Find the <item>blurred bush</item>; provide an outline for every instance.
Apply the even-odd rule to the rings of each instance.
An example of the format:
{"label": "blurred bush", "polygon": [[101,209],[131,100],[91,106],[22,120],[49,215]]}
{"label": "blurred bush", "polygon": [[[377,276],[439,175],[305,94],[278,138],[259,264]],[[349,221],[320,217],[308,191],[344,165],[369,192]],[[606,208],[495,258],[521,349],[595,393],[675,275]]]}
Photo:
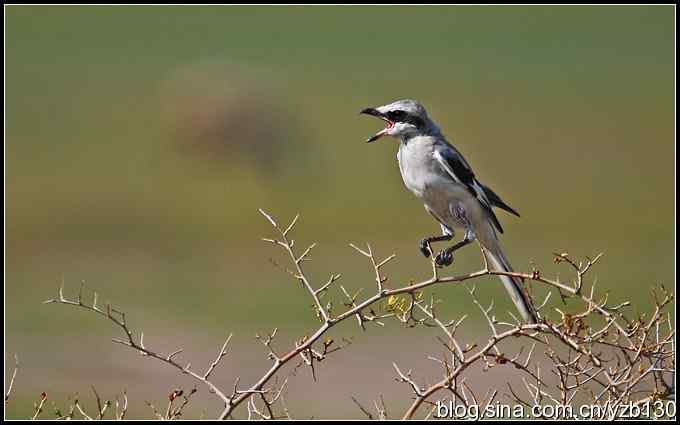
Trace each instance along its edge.
{"label": "blurred bush", "polygon": [[259,84],[244,77],[232,67],[216,64],[198,64],[178,70],[161,85],[161,101],[164,107],[164,122],[168,124],[169,131],[174,133],[174,139],[183,154],[197,157],[207,161],[215,161],[249,167],[268,177],[277,176],[291,149],[301,138],[296,114],[286,110],[286,106],[267,94],[266,84]]}

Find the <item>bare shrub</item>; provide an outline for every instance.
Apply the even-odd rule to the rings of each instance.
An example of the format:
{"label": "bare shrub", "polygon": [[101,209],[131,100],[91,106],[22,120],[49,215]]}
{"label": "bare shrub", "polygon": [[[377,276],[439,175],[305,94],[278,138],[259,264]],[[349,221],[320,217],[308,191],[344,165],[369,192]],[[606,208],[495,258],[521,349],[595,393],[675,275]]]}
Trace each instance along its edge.
{"label": "bare shrub", "polygon": [[[271,364],[254,382],[243,384],[238,378],[230,388],[221,388],[211,380],[212,374],[228,354],[231,334],[220,347],[213,362],[201,369],[177,359],[181,348],[166,354],[144,345],[144,333],[133,331],[122,311],[109,305],[99,305],[97,294],[92,299],[84,300],[81,291],[72,299],[65,297],[61,287],[56,298],[45,301],[83,309],[107,319],[120,329],[123,337],[112,340],[166,364],[193,379],[223,402],[223,409],[214,416],[223,419],[234,417],[236,412],[250,419],[291,418],[283,396],[288,379],[278,376],[283,366],[296,360],[316,378],[315,369],[319,363],[346,346],[334,341],[328,334],[333,327],[347,320],[354,320],[362,330],[373,324],[383,325],[391,319],[409,326],[432,326],[441,330],[440,341],[445,350],[442,356],[429,358],[441,367],[441,379],[431,384],[420,384],[412,371],[393,364],[396,380],[413,394],[410,404],[404,412],[387,412],[382,395],[368,408],[353,396],[348,395],[368,418],[400,417],[406,419],[439,416],[443,399],[468,409],[477,406],[483,418],[491,405],[501,397],[532,411],[532,415],[548,417],[540,407],[548,405],[572,407],[574,413],[561,415],[573,420],[580,406],[601,407],[600,419],[625,418],[626,406],[648,406],[639,417],[675,416],[675,412],[657,404],[670,400],[674,404],[675,353],[674,348],[674,323],[668,310],[674,295],[662,286],[651,289],[655,308],[649,313],[634,318],[628,313],[631,303],[609,304],[607,295],[599,296],[587,274],[602,256],[577,262],[568,253],[554,254],[554,261],[567,267],[574,275],[570,281],[544,277],[537,269],[525,274],[491,271],[485,266],[480,270],[456,276],[444,276],[432,260],[432,276],[426,280],[388,288],[384,269],[396,256],[378,257],[371,247],[351,246],[368,261],[375,287],[372,295],[360,297],[360,293],[352,294],[339,282],[341,275],[332,273],[325,282],[316,285],[306,274],[305,265],[315,244],[299,250],[291,237],[299,217],[283,228],[270,214],[260,211],[275,231],[275,236],[263,240],[284,252],[291,262],[287,271],[301,286],[314,304],[319,327],[307,336],[296,339],[286,353],[275,350],[272,345],[277,333],[276,328],[269,335],[257,337],[267,351]],[[532,299],[539,316],[538,324],[526,324],[515,318],[510,321],[499,320],[494,313],[493,303],[483,303],[476,294],[474,281],[484,276],[500,274],[515,276],[545,287],[548,295],[541,300]],[[455,335],[467,318],[444,319],[438,314],[434,297],[426,297],[423,290],[437,285],[463,285],[488,325],[488,334],[480,341],[463,341]],[[510,365],[523,384],[520,389],[507,382],[507,388],[488,390],[483,396],[476,394],[477,383],[468,381],[466,373],[474,366],[487,370]],[[79,417],[101,420],[112,409],[114,418],[123,419],[127,408],[127,396],[119,403],[103,402],[93,387],[99,410],[94,414],[84,412],[76,399],[61,418]],[[196,389],[186,392],[179,389],[170,393],[166,410],[159,410],[149,403],[154,416],[161,419],[180,418]],[[570,314],[551,304],[556,295],[579,306]],[[337,289],[345,299],[339,305],[327,301],[330,289]],[[35,418],[42,414],[45,394],[35,408]],[[519,351],[508,346],[510,340],[524,342]],[[334,311],[334,305],[344,306],[341,311]],[[5,401],[11,394],[12,382]]]}

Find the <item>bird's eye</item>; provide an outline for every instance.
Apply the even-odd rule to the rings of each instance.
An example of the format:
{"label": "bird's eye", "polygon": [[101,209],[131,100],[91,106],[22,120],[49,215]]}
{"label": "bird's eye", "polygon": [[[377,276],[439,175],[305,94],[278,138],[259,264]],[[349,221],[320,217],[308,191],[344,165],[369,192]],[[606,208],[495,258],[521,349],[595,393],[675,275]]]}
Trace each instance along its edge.
{"label": "bird's eye", "polygon": [[401,110],[398,110],[390,112],[390,118],[396,121],[396,120],[403,119],[406,115],[407,114],[403,111]]}

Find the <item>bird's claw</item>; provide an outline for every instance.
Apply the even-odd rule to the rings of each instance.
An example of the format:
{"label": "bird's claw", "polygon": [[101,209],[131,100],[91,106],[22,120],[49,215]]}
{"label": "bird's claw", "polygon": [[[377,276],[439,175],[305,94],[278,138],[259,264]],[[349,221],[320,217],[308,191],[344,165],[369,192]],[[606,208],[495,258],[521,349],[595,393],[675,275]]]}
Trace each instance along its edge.
{"label": "bird's claw", "polygon": [[420,245],[419,248],[421,252],[426,258],[430,257],[431,254],[432,256],[432,251],[429,240],[425,238],[420,241]]}
{"label": "bird's claw", "polygon": [[444,251],[439,252],[435,258],[435,262],[438,266],[442,267],[451,265],[453,261],[453,257],[452,253],[446,250],[442,250]]}

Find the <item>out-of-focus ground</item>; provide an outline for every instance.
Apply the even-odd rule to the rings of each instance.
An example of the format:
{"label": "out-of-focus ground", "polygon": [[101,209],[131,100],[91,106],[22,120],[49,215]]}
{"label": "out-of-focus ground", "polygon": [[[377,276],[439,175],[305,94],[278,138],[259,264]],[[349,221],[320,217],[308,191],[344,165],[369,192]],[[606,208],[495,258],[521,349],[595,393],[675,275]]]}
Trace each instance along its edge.
{"label": "out-of-focus ground", "polygon": [[[5,215],[5,372],[11,372],[14,352],[22,362],[7,417],[28,418],[42,390],[61,407],[69,394],[78,393],[86,403],[91,383],[106,398],[127,390],[131,400],[131,417],[151,417],[144,400],[163,406],[171,389],[191,385],[172,370],[109,342],[118,332],[98,317],[40,301],[54,296],[61,281],[73,295],[81,283],[125,311],[136,328],[145,330],[145,341],[167,352],[181,345],[194,366],[208,363],[229,331],[234,333],[233,352],[214,375],[228,389],[237,375],[243,384],[253,382],[267,364],[266,353],[253,336],[278,326],[281,351],[318,325],[304,291],[268,259],[285,259],[259,239],[273,234],[256,209],[264,208],[284,222],[301,212],[296,238],[300,246],[319,241],[308,269],[317,286],[338,271],[349,288],[373,290],[371,269],[346,243],[370,241],[380,255],[398,254],[388,271],[393,286],[429,276],[429,264],[417,251],[417,240],[439,228],[402,186],[395,158],[396,142],[362,143],[382,124],[357,114],[360,109],[407,97],[419,99],[476,170],[479,177],[522,214],[521,219],[500,214],[506,232],[502,239],[517,270],[528,270],[533,263],[545,274],[567,276],[566,269],[551,263],[551,252],[568,251],[576,257],[606,252],[592,275],[613,300],[631,299],[640,313],[650,306],[648,288],[657,283],[674,285],[674,9],[663,7],[10,7],[6,11]],[[390,414],[399,415],[410,394],[393,380],[392,359],[429,377],[434,368],[425,357],[442,349],[432,329],[405,329],[393,323],[360,333],[350,321],[331,336],[355,335],[354,343],[319,366],[317,384],[304,369],[292,377],[286,401],[294,417],[362,417],[349,395],[368,403],[382,393]],[[480,341],[484,322],[462,287],[441,287],[428,292],[443,300],[439,313],[448,318],[469,314],[464,335]],[[500,285],[491,278],[478,283],[480,299],[495,300],[500,314],[511,308]],[[220,405],[201,387],[187,417],[214,416]],[[480,268],[479,254],[473,246],[458,254],[451,273]],[[506,376],[496,374],[486,382],[501,386]]]}

